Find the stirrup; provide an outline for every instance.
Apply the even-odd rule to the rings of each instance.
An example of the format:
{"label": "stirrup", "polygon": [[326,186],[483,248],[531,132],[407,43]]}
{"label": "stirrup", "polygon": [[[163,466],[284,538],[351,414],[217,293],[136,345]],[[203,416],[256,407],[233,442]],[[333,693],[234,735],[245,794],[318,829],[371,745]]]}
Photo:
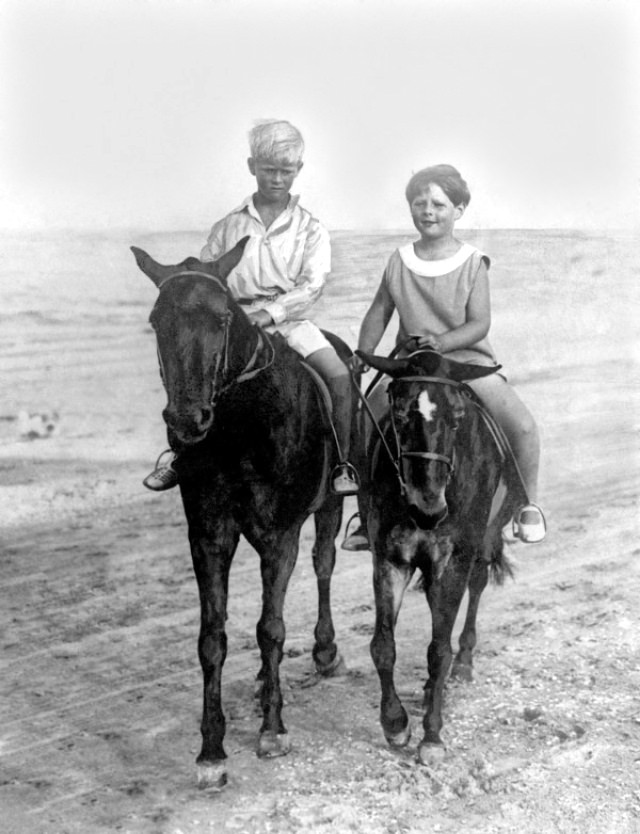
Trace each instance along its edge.
{"label": "stirrup", "polygon": [[335,467],[331,474],[331,485],[333,493],[342,496],[354,495],[358,493],[360,484],[357,472],[354,466],[347,461],[343,461]]}
{"label": "stirrup", "polygon": [[519,508],[513,519],[513,533],[517,538],[526,543],[536,543],[541,541],[545,538],[546,532],[546,521],[543,513],[541,509],[537,504],[529,503]]}
{"label": "stirrup", "polygon": [[347,523],[345,531],[345,536],[341,544],[341,549],[348,551],[365,551],[370,550],[369,542],[365,525],[360,521],[356,529],[351,530],[352,524],[356,519],[360,519],[360,513],[356,512],[351,517]]}

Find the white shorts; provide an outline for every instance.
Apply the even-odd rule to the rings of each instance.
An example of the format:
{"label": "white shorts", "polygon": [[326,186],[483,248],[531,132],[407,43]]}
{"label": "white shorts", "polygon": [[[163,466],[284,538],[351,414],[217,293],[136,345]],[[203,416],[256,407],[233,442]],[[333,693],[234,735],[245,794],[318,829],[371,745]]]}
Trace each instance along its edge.
{"label": "white shorts", "polygon": [[308,320],[302,320],[298,321],[291,321],[266,328],[267,332],[278,332],[284,337],[291,348],[304,358],[321,349],[329,348],[332,349],[332,346],[317,326]]}

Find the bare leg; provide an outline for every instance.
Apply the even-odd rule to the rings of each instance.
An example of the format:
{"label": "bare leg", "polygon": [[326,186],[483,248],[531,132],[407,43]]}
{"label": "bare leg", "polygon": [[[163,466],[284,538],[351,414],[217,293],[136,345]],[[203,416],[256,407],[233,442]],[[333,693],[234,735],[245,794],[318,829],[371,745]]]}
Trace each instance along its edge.
{"label": "bare leg", "polygon": [[468,383],[481,398],[488,409],[505,433],[515,455],[529,499],[534,502],[537,500],[540,451],[539,433],[534,418],[513,387],[498,374],[494,374]]}
{"label": "bare leg", "polygon": [[347,459],[350,451],[351,431],[351,418],[353,403],[352,383],[348,370],[333,348],[323,348],[312,353],[305,359],[322,377],[329,387],[332,399],[333,409],[332,417],[334,424],[340,449],[340,457],[342,461]]}

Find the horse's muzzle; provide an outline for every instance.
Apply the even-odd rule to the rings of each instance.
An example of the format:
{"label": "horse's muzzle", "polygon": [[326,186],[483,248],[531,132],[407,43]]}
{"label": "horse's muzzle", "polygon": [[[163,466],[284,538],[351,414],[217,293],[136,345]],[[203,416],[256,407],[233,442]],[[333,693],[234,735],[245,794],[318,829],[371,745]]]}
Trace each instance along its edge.
{"label": "horse's muzzle", "polygon": [[194,407],[187,411],[174,409],[169,405],[163,410],[163,418],[167,426],[180,443],[185,446],[193,445],[203,440],[213,423],[214,412],[212,407]]}
{"label": "horse's muzzle", "polygon": [[448,516],[448,508],[446,504],[441,509],[434,513],[426,512],[414,504],[410,504],[408,511],[410,517],[415,524],[422,529],[427,531],[436,529],[441,523],[445,521]]}

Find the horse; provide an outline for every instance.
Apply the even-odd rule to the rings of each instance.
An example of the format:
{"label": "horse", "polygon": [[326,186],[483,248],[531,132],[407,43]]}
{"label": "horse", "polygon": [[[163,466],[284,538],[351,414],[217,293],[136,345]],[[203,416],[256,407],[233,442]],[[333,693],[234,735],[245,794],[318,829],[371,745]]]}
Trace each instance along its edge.
{"label": "horse", "polygon": [[[499,583],[512,571],[503,551],[502,528],[510,519],[520,495],[517,471],[498,428],[466,383],[498,370],[452,361],[429,349],[399,359],[375,356],[356,351],[366,365],[390,376],[388,412],[371,435],[359,502],[361,515],[366,521],[373,557],[375,608],[375,626],[370,648],[381,686],[380,721],[389,746],[403,749],[411,739],[410,721],[393,684],[396,655],[394,631],[405,590],[418,568],[422,574],[421,581],[431,613],[432,637],[427,652],[428,677],[424,689],[423,738],[417,749],[418,762],[432,766],[445,754],[441,737],[444,690],[447,673],[464,680],[472,680],[472,656],[476,641],[476,618],[482,593],[487,584],[490,571]],[[452,666],[451,634],[466,588],[469,592],[467,613]]]}
{"label": "horse", "polygon": [[[155,333],[161,374],[168,401],[163,413],[172,449],[178,453],[176,464],[201,608],[198,650],[203,677],[202,747],[196,761],[198,784],[220,790],[227,782],[224,745],[225,723],[221,697],[221,678],[227,651],[226,619],[229,571],[241,534],[259,554],[263,594],[262,611],[255,631],[262,661],[256,680],[262,715],[256,755],[268,758],[286,755],[291,747],[282,716],[283,698],[279,674],[285,636],[283,609],[287,586],[297,558],[302,523],[314,513],[316,534],[312,554],[319,598],[313,657],[317,673],[327,676],[345,673],[346,668],[336,645],[330,605],[330,585],[336,557],[335,540],[342,521],[342,499],[328,491],[328,475],[334,452],[325,398],[301,360],[279,334],[270,334],[253,323],[229,291],[224,280],[240,261],[247,237],[215,262],[201,262],[194,257],[172,266],[159,264],[140,248],[131,247],[139,267],[160,290],[149,320]],[[351,350],[332,334],[326,334],[346,360]]]}

